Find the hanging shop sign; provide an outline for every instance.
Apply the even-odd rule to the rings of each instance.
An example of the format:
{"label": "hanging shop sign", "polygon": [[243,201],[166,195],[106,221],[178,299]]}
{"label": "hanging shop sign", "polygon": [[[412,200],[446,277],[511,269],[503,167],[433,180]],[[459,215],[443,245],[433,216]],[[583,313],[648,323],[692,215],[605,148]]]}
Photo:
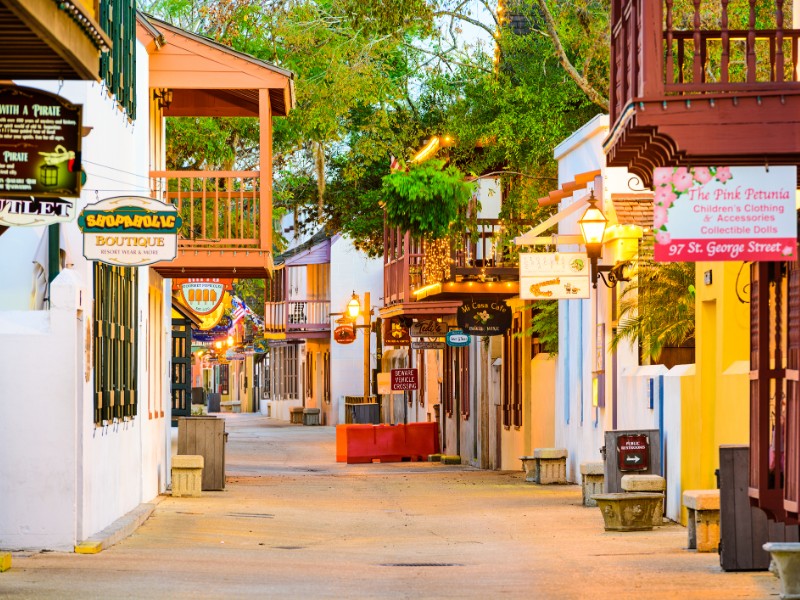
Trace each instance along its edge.
{"label": "hanging shop sign", "polygon": [[444,337],[449,329],[447,323],[433,320],[426,320],[414,323],[409,330],[409,334],[411,338],[424,337]]}
{"label": "hanging shop sign", "polygon": [[500,299],[494,300],[465,300],[462,306],[457,311],[457,325],[466,333],[471,335],[486,336],[502,335],[511,327],[512,310],[505,302]]}
{"label": "hanging shop sign", "polygon": [[192,328],[192,340],[198,342],[214,342],[218,340],[226,340],[229,334],[229,330],[232,326],[232,322],[230,316],[222,316],[218,323],[210,328],[205,330]]}
{"label": "hanging shop sign", "polygon": [[0,195],[12,198],[20,197],[27,198],[32,196],[45,198],[76,197],[80,196],[81,172],[82,106],[72,104],[60,96],[32,88],[9,85],[0,85]]}
{"label": "hanging shop sign", "polygon": [[404,326],[399,319],[394,318],[390,319],[384,320],[383,344],[386,346],[401,347],[405,347],[409,346],[411,341],[408,327]]}
{"label": "hanging shop sign", "polygon": [[419,386],[418,370],[415,368],[402,368],[400,369],[391,369],[391,389],[394,391],[410,391],[417,390]]}
{"label": "hanging shop sign", "polygon": [[247,357],[244,352],[237,352],[230,348],[225,355],[225,359],[229,361],[234,361],[243,360]]}
{"label": "hanging shop sign", "polygon": [[208,279],[199,278],[197,279],[190,279],[180,280],[180,288],[182,297],[187,306],[197,315],[208,315],[215,311],[221,304],[225,294],[225,290],[230,289],[232,285],[232,279]]}
{"label": "hanging shop sign", "polygon": [[519,257],[520,271],[520,298],[527,300],[582,299],[589,298],[590,282],[590,263],[585,253],[576,253],[557,252],[553,253],[520,253]]}
{"label": "hanging shop sign", "polygon": [[344,344],[349,344],[354,342],[356,338],[355,330],[352,325],[340,325],[334,329],[333,335],[334,339],[337,343]]}
{"label": "hanging shop sign", "polygon": [[253,350],[255,354],[265,354],[269,347],[267,339],[258,339],[253,341]]}
{"label": "hanging shop sign", "polygon": [[469,345],[471,340],[471,336],[467,334],[460,330],[452,330],[447,332],[446,339],[446,345],[453,347],[464,347]]}
{"label": "hanging shop sign", "polygon": [[171,261],[177,256],[177,232],[182,222],[174,206],[144,197],[123,196],[105,200],[86,206],[78,218],[78,224],[84,235],[84,257],[117,266],[141,266],[163,261]]}
{"label": "hanging shop sign", "polygon": [[44,226],[62,222],[68,222],[74,220],[76,214],[74,202],[58,198],[0,198],[0,225],[11,226]]}
{"label": "hanging shop sign", "polygon": [[661,262],[732,261],[796,261],[797,229],[795,202],[796,166],[755,167],[679,167],[659,168],[654,170],[654,199],[653,228],[655,240],[654,259]]}
{"label": "hanging shop sign", "polygon": [[444,340],[429,341],[427,340],[412,340],[411,345],[411,349],[418,350],[428,350],[430,349],[437,350],[443,349],[447,346]]}

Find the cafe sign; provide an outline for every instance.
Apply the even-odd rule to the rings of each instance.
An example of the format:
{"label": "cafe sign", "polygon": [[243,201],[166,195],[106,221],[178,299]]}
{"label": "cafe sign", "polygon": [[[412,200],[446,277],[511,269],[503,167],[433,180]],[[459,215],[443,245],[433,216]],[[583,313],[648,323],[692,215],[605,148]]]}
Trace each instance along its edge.
{"label": "cafe sign", "polygon": [[502,300],[482,300],[465,300],[462,306],[457,311],[457,325],[466,333],[471,335],[486,336],[502,335],[511,327],[512,309]]}
{"label": "cafe sign", "polygon": [[57,95],[32,88],[9,85],[0,85],[0,197],[15,198],[36,198],[76,197],[80,196],[81,174],[82,105],[74,105]]}
{"label": "cafe sign", "polygon": [[122,196],[87,205],[78,218],[78,224],[83,233],[84,244],[83,253],[86,258],[117,266],[141,266],[174,259],[177,254],[177,232],[182,222],[174,206],[144,197]]}
{"label": "cafe sign", "polygon": [[44,226],[74,220],[76,213],[74,202],[58,198],[0,198],[0,225],[9,226]]}
{"label": "cafe sign", "polygon": [[520,253],[519,257],[520,271],[520,298],[526,300],[584,299],[589,298],[590,283],[590,263],[585,253],[575,253],[559,252],[543,253]]}
{"label": "cafe sign", "polygon": [[796,166],[723,167],[700,166],[656,168],[654,172],[653,229],[655,241],[653,258],[660,262],[734,261],[793,261],[797,259],[796,184]]}

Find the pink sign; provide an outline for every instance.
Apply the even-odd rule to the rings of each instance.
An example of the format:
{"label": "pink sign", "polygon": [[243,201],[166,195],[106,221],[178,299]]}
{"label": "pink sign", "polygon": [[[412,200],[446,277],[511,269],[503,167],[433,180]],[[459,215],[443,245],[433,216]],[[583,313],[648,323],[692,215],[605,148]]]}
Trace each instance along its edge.
{"label": "pink sign", "polygon": [[653,225],[655,240],[655,260],[662,262],[729,261],[792,261],[796,259],[797,229],[795,202],[797,181],[796,166],[774,166],[770,167],[670,167],[654,169],[655,191]]}

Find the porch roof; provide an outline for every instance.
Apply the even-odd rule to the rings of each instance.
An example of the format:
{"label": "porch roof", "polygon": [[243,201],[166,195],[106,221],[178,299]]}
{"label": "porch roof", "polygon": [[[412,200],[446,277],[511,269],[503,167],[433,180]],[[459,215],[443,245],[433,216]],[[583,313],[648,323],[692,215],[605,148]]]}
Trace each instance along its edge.
{"label": "porch roof", "polygon": [[381,318],[385,319],[395,317],[404,316],[438,317],[442,316],[455,315],[462,304],[462,300],[449,300],[447,301],[403,302],[384,307],[379,309]]}
{"label": "porch roof", "polygon": [[239,52],[203,36],[188,32],[139,11],[137,22],[137,39],[147,46],[149,54],[149,87],[154,88],[167,88],[173,90],[173,102],[164,111],[164,116],[259,116],[259,89],[268,89],[273,116],[285,116],[294,105],[294,73],[247,54]]}

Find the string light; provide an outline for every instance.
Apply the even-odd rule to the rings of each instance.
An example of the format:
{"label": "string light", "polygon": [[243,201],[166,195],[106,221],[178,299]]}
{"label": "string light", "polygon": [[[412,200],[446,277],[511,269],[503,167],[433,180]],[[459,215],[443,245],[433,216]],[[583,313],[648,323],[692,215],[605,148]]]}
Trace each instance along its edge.
{"label": "string light", "polygon": [[448,237],[439,239],[424,239],[424,262],[422,275],[424,285],[428,285],[444,281],[450,278],[450,268],[452,260],[450,254],[450,245]]}

